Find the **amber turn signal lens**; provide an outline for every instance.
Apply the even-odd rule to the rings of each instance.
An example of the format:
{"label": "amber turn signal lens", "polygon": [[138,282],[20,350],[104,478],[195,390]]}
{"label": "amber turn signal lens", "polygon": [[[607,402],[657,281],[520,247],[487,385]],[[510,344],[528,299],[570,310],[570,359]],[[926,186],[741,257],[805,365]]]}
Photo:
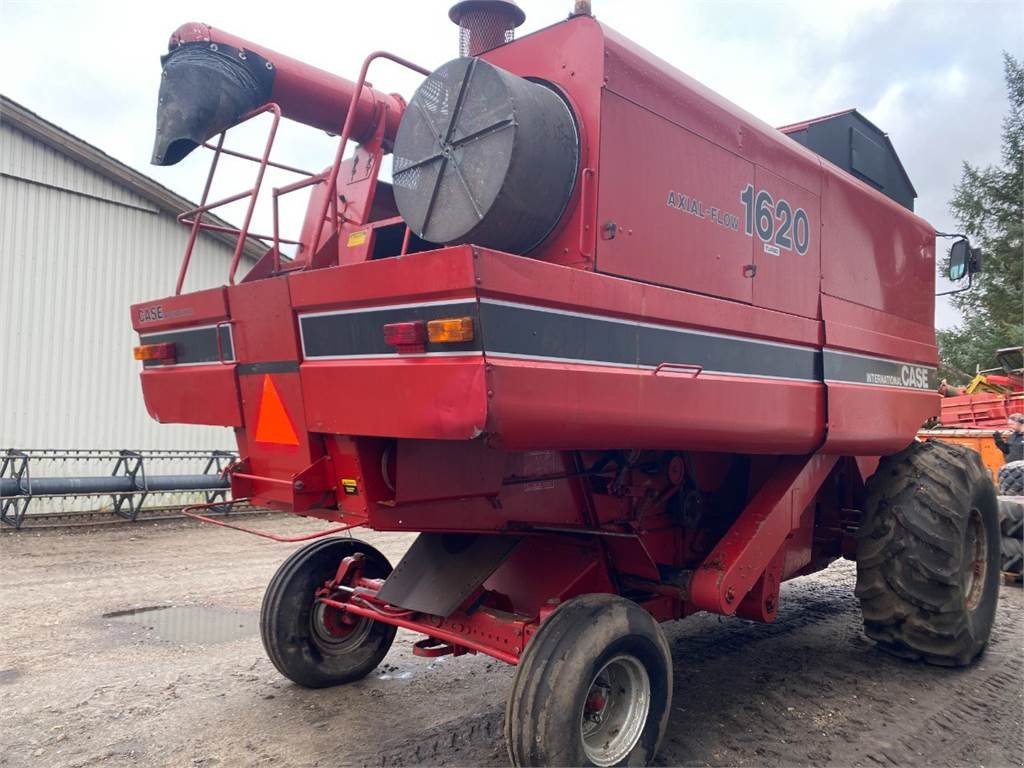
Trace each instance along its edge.
{"label": "amber turn signal lens", "polygon": [[175,347],[174,343],[162,343],[156,344],[141,345],[134,348],[134,358],[141,361],[154,360],[173,361],[175,358]]}
{"label": "amber turn signal lens", "polygon": [[427,325],[428,338],[431,343],[452,343],[472,341],[474,337],[473,319],[469,317],[430,320]]}

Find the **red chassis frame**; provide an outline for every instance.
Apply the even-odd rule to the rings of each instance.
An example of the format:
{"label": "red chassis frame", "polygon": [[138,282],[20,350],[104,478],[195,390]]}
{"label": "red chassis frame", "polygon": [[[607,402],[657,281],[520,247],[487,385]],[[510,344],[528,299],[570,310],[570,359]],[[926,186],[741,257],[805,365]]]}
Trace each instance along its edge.
{"label": "red chassis frame", "polygon": [[[315,598],[336,611],[333,620],[342,628],[355,617],[365,617],[421,633],[427,637],[414,648],[416,655],[483,653],[515,665],[530,638],[549,611],[576,595],[597,592],[622,593],[645,607],[660,622],[677,619],[701,610],[771,623],[777,614],[781,581],[821,569],[852,546],[850,535],[858,521],[850,516],[863,487],[856,463],[836,456],[755,457],[744,470],[751,486],[760,483],[741,512],[703,558],[692,554],[708,549],[709,531],[690,511],[666,505],[685,486],[691,490],[681,496],[696,499],[701,490],[735,478],[734,459],[723,454],[682,454],[662,452],[550,452],[542,461],[534,458],[528,474],[498,474],[498,485],[460,490],[483,495],[444,502],[435,500],[395,504],[394,499],[362,500],[364,515],[351,503],[343,526],[297,537],[281,537],[198,515],[193,508],[187,513],[201,520],[282,541],[302,541],[364,525],[383,530],[420,530],[433,527],[433,535],[458,534],[477,528],[479,537],[516,537],[511,553],[475,584],[456,609],[444,615],[405,609],[378,598],[384,580],[364,578],[351,557],[342,562],[335,577],[323,585]],[[340,439],[368,464],[358,466],[362,481],[394,458],[388,454],[403,447],[389,442]],[[437,463],[405,455],[408,475],[437,471]],[[461,451],[457,473],[479,476],[482,462]],[[494,513],[487,532],[466,523],[482,506]],[[523,498],[532,495],[545,520],[527,521]],[[508,453],[501,456],[504,467],[523,468],[526,454]],[[548,504],[560,497],[569,513],[553,522]],[[360,487],[384,487],[379,476]],[[428,454],[417,446],[412,450],[422,458]],[[444,454],[444,444],[430,447]],[[562,472],[548,471],[561,462]],[[666,559],[680,566],[665,568]]]}

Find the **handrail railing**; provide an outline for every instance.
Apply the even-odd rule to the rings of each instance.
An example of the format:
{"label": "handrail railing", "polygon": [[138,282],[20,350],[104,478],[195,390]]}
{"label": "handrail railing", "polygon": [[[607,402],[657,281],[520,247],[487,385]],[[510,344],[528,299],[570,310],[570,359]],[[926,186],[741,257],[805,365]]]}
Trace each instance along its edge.
{"label": "handrail railing", "polygon": [[[204,230],[238,235],[229,270],[228,283],[234,285],[237,271],[246,242],[249,238],[269,240],[272,236],[252,234],[249,230],[267,167],[272,167],[307,176],[314,176],[311,172],[269,160],[281,117],[280,107],[274,103],[267,103],[244,116],[236,125],[240,125],[266,112],[272,113],[272,121],[262,156],[258,157],[224,148],[226,130],[220,133],[215,147],[204,142],[203,146],[213,150],[214,155],[199,205],[177,216],[179,222],[192,228],[176,284],[175,295],[180,295],[199,233]],[[222,154],[256,162],[258,166],[256,179],[252,188],[209,203],[209,195],[214,177]],[[249,197],[249,204],[241,227],[235,227],[203,221],[203,216],[215,209],[238,201]],[[299,241],[275,239],[279,242],[297,244]]]}
{"label": "handrail railing", "polygon": [[[223,147],[227,130],[219,134],[216,145],[205,142],[201,145],[213,151],[214,155],[199,205],[179,215],[177,220],[192,229],[179,272],[174,295],[180,295],[199,233],[204,230],[238,235],[229,270],[228,283],[233,286],[246,241],[250,238],[271,241],[272,274],[281,272],[281,244],[303,245],[302,241],[280,237],[279,197],[310,186],[326,183],[327,189],[336,189],[340,167],[352,132],[358,104],[365,86],[369,65],[378,58],[387,59],[427,77],[431,71],[403,58],[383,51],[374,51],[364,60],[347,110],[334,160],[327,174],[315,173],[269,160],[281,116],[281,108],[275,103],[268,103],[246,114],[236,125],[240,125],[264,113],[272,113],[272,122],[262,156],[257,157]],[[212,202],[208,201],[213,179],[222,154],[259,163],[254,185],[249,189]],[[252,234],[249,230],[267,166],[307,177],[272,190],[272,233],[268,235]],[[333,222],[333,230],[328,237],[339,233],[343,218],[339,215],[337,194],[325,194],[308,251],[309,257],[301,267],[311,266],[323,239],[324,223]],[[249,197],[249,203],[241,228],[204,221],[203,217],[214,209],[242,200]],[[406,253],[410,237],[408,225],[403,237],[402,254]]]}
{"label": "handrail railing", "polygon": [[[363,63],[355,86],[342,130],[336,155],[326,184],[329,190],[335,188],[340,167],[351,134],[356,112],[355,108],[358,103],[364,88],[370,64],[378,58],[388,59],[400,65],[426,76],[430,75],[431,71],[417,65],[401,57],[382,51],[375,51],[367,56]],[[322,224],[326,219],[331,202],[335,195],[327,195],[322,204],[318,221],[320,225],[315,228],[310,254],[315,255],[320,244]]]}

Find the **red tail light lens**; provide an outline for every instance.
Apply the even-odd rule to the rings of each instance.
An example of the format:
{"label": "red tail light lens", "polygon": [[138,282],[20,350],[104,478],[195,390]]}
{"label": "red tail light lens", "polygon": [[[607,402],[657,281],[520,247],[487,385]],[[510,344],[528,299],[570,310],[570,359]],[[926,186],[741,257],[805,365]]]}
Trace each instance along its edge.
{"label": "red tail light lens", "polygon": [[410,322],[391,323],[383,326],[384,339],[385,343],[396,348],[399,353],[412,353],[425,351],[427,336],[426,323],[422,321],[408,321]]}

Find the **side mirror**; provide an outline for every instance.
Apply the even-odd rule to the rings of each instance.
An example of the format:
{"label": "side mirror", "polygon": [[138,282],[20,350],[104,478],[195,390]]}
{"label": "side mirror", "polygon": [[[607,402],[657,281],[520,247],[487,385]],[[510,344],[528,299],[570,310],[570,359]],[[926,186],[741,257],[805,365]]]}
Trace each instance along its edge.
{"label": "side mirror", "polygon": [[960,234],[950,234],[937,232],[935,236],[940,237],[956,238],[949,252],[948,270],[947,275],[950,281],[960,281],[967,275],[968,281],[966,286],[943,292],[937,293],[936,296],[947,296],[961,293],[972,288],[974,274],[981,272],[982,268],[982,254],[980,250],[971,247],[966,235]]}
{"label": "side mirror", "polygon": [[954,242],[950,250],[949,257],[948,277],[952,281],[958,281],[964,278],[968,274],[972,261],[972,257],[970,245],[966,239],[962,239]]}

